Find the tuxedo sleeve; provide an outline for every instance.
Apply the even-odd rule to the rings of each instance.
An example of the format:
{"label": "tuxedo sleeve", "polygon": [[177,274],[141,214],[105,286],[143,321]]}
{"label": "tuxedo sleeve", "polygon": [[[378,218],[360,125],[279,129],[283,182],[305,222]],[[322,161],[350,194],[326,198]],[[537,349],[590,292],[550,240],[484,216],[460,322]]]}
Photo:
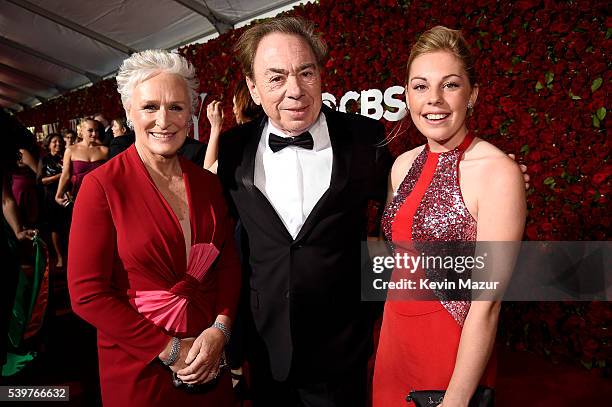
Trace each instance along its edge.
{"label": "tuxedo sleeve", "polygon": [[238,219],[238,213],[229,190],[237,188],[236,181],[233,174],[237,165],[236,162],[239,152],[239,147],[235,141],[236,135],[235,128],[222,134],[219,139],[219,145],[218,162],[217,175],[222,187],[225,199],[230,216],[234,219]]}
{"label": "tuxedo sleeve", "polygon": [[379,122],[377,122],[375,134],[373,141],[375,147],[374,158],[374,167],[373,176],[371,180],[370,199],[384,206],[386,199],[388,178],[393,161],[393,159],[387,147],[387,144],[385,136],[385,127]]}
{"label": "tuxedo sleeve", "polygon": [[99,332],[115,343],[136,359],[146,363],[155,359],[167,344],[170,338],[159,328],[135,311],[119,292],[113,289],[112,282],[113,273],[116,266],[116,234],[107,196],[100,182],[93,174],[89,174],[83,181],[74,209],[69,242],[68,271],[68,283],[72,307],[75,313],[97,328]]}

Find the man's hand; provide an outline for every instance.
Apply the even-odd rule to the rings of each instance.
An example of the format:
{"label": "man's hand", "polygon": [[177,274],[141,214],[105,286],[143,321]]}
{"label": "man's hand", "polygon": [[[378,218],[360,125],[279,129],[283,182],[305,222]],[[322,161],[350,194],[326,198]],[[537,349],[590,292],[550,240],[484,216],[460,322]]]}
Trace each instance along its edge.
{"label": "man's hand", "polygon": [[[522,173],[523,173],[523,177],[525,185],[525,190],[529,189],[530,185],[529,183],[530,179],[530,175],[527,172],[527,166],[519,163],[519,167]],[[508,154],[508,156],[512,159],[516,161],[516,158],[514,154]]]}

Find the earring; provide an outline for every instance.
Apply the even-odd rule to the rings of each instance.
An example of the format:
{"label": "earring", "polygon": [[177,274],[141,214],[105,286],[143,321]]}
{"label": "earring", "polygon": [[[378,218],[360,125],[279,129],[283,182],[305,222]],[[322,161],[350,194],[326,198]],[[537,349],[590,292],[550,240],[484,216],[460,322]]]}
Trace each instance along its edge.
{"label": "earring", "polygon": [[133,128],[133,124],[131,120],[129,118],[128,120],[127,118],[126,123],[129,129],[133,130],[134,126]]}
{"label": "earring", "polygon": [[473,105],[472,102],[468,102],[467,107],[468,111],[469,110],[473,109]]}

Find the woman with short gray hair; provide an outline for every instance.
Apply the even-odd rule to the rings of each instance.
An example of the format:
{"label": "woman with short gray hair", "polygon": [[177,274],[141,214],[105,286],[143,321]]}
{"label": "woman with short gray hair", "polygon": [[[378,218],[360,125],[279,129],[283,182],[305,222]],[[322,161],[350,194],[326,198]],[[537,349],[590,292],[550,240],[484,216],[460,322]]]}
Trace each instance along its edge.
{"label": "woman with short gray hair", "polygon": [[231,377],[223,372],[223,348],[229,337],[240,286],[239,262],[233,242],[233,230],[219,182],[215,176],[178,156],[177,152],[187,136],[197,83],[193,67],[182,56],[159,50],[150,50],[135,54],[124,61],[117,77],[118,87],[127,118],[135,133],[135,143],[124,152],[88,175],[83,182],[74,210],[69,249],[68,278],[72,305],[75,312],[97,328],[102,399],[105,406],[232,406]]}

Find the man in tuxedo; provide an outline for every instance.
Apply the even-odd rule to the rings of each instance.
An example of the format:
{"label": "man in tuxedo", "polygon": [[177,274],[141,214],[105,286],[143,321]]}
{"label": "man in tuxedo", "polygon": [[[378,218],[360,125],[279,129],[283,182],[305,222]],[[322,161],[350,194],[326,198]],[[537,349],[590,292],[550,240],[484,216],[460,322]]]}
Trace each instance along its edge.
{"label": "man in tuxedo", "polygon": [[309,406],[358,407],[366,404],[367,361],[371,351],[373,313],[369,305],[360,301],[361,241],[366,239],[368,203],[372,201],[384,202],[391,159],[386,149],[380,146],[385,137],[383,127],[379,122],[359,115],[336,112],[322,105],[321,71],[326,53],[325,44],[313,33],[311,24],[297,18],[278,18],[261,23],[244,32],[235,47],[253,100],[263,107],[267,117],[237,127],[221,136],[218,174],[241,220],[249,249],[248,257],[251,270],[246,289],[249,298],[251,326],[247,335],[247,351],[252,372],[253,398],[256,406]]}
{"label": "man in tuxedo", "polygon": [[186,137],[185,142],[178,151],[178,154],[182,156],[191,161],[197,165],[203,167],[207,144],[204,143],[191,137]]}
{"label": "man in tuxedo", "polygon": [[112,128],[110,123],[102,113],[98,113],[94,115],[94,119],[101,124],[99,132],[100,143],[106,146],[110,146],[110,141],[114,138]]}

